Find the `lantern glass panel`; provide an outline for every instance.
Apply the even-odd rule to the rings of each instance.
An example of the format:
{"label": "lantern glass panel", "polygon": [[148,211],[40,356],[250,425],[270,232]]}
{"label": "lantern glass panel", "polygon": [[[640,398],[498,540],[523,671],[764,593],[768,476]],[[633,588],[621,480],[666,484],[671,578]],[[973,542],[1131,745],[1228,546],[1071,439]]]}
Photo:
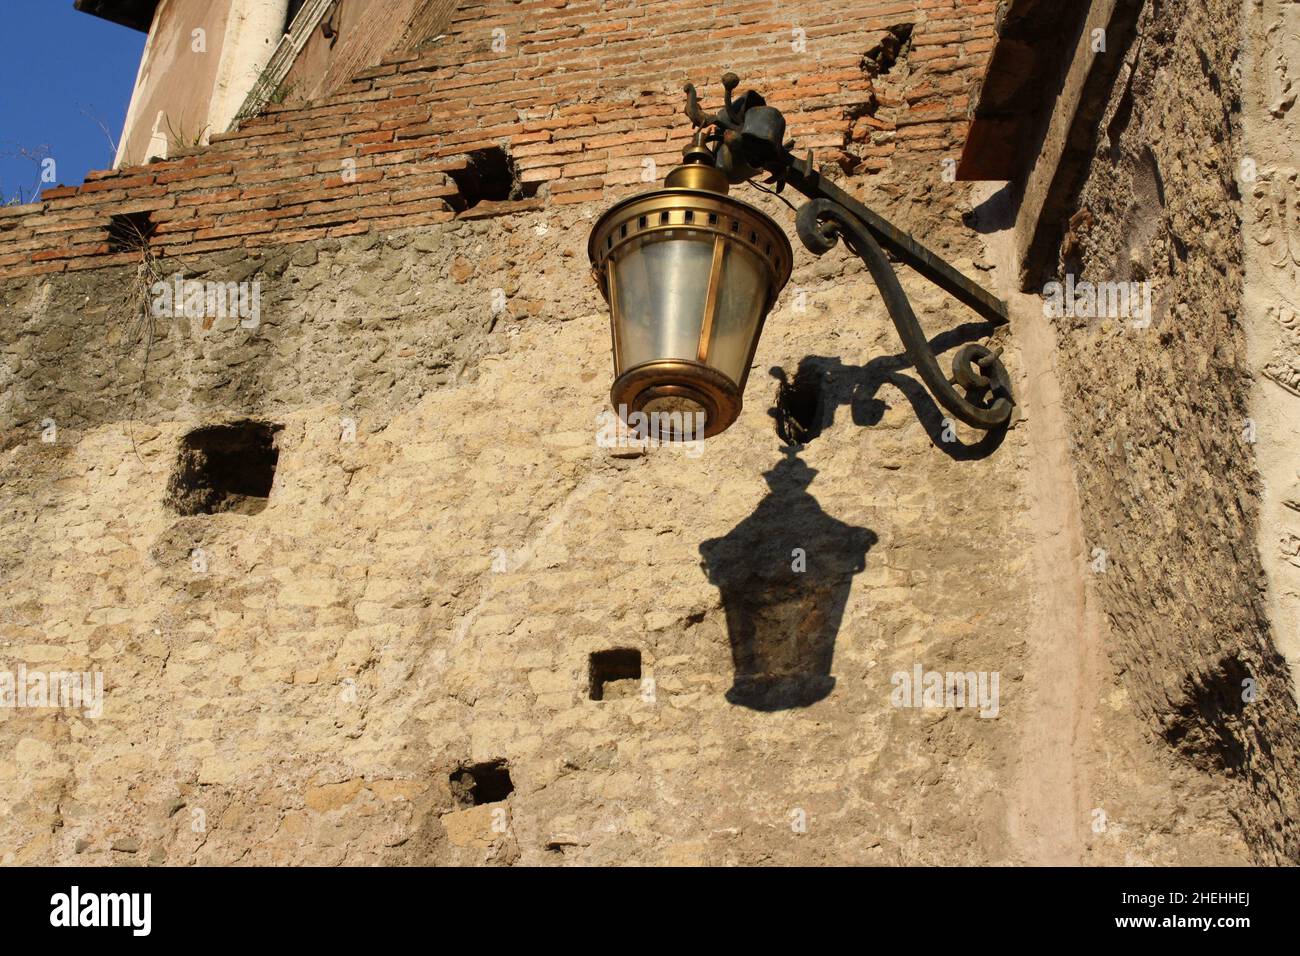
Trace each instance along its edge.
{"label": "lantern glass panel", "polygon": [[620,371],[654,360],[668,358],[694,360],[697,355],[713,256],[714,236],[703,231],[682,229],[665,231],[630,242],[625,250],[617,255],[614,271],[622,363]]}
{"label": "lantern glass panel", "polygon": [[747,374],[751,348],[767,305],[769,282],[768,271],[757,255],[739,243],[728,242],[725,249],[715,316],[710,336],[707,363],[728,377],[738,386],[743,386]]}

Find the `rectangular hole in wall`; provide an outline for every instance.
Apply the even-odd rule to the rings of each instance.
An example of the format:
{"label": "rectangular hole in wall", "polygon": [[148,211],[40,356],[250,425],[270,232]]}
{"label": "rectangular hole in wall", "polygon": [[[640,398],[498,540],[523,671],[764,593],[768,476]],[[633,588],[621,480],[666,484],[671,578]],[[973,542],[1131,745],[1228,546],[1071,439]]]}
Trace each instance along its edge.
{"label": "rectangular hole in wall", "polygon": [[240,421],[232,423],[200,427],[184,436],[167,492],[165,503],[180,515],[212,514],[225,512],[255,514],[265,509],[271,490],[279,455],[274,436],[282,426],[266,422]]}
{"label": "rectangular hole in wall", "polygon": [[641,655],[638,649],[612,649],[591,653],[589,663],[589,675],[590,699],[596,701],[629,698],[637,695],[640,689],[641,671]]}
{"label": "rectangular hole in wall", "polygon": [[111,215],[108,227],[108,244],[111,252],[125,252],[136,251],[147,247],[154,234],[156,226],[152,221],[150,212],[141,212]]}
{"label": "rectangular hole in wall", "polygon": [[449,175],[456,184],[460,195],[449,200],[460,211],[471,208],[484,200],[497,202],[533,198],[542,184],[538,182],[523,183],[521,179],[521,172],[511,154],[503,147],[496,146],[473,151],[466,154],[466,165],[461,169],[449,170]]}
{"label": "rectangular hole in wall", "polygon": [[514,790],[507,763],[503,758],[492,761],[462,766],[450,775],[449,784],[453,796],[459,806],[469,807],[504,801]]}

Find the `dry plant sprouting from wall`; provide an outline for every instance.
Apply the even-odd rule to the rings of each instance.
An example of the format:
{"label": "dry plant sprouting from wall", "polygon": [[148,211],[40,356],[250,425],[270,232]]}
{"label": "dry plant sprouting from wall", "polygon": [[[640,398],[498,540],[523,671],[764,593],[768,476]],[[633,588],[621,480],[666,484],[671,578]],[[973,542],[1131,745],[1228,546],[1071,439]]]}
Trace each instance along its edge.
{"label": "dry plant sprouting from wall", "polygon": [[184,150],[194,149],[204,145],[204,139],[210,129],[210,125],[206,124],[195,133],[182,121],[178,130],[173,126],[169,115],[166,119],[168,135],[168,154],[173,156]]}
{"label": "dry plant sprouting from wall", "polygon": [[[127,416],[128,423],[134,421],[137,408],[146,388],[149,361],[158,330],[153,291],[154,285],[165,280],[163,260],[151,246],[153,227],[147,213],[112,216],[109,228],[109,243],[119,251],[139,254],[139,261],[130,277],[122,305],[125,324],[123,331],[123,362],[127,361],[142,347],[140,379],[131,400]],[[130,435],[133,453],[140,459],[132,430]]]}

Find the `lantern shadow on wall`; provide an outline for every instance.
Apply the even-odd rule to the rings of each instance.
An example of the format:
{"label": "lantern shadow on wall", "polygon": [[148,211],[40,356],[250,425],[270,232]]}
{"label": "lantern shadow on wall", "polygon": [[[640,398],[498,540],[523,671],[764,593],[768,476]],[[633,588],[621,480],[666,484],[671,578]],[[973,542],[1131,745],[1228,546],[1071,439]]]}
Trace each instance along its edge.
{"label": "lantern shadow on wall", "polygon": [[734,681],[726,696],[729,702],[764,712],[807,706],[827,697],[836,683],[831,673],[835,643],[854,576],[865,568],[866,554],[879,538],[871,530],[847,524],[828,515],[808,489],[817,472],[797,457],[797,447],[786,447],[781,461],[763,475],[770,489],[754,511],[725,535],[701,543],[702,565],[710,582],[719,588],[733,657]]}

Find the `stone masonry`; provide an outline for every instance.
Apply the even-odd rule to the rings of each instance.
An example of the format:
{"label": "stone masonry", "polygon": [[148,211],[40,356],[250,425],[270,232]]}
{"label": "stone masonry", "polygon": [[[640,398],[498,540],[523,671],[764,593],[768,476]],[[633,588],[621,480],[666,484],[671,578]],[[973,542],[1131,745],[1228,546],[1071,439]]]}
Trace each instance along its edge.
{"label": "stone masonry", "polygon": [[[1135,357],[1094,329],[1050,328],[1036,296],[1015,296],[995,199],[946,175],[962,146],[968,97],[994,44],[994,2],[462,2],[444,40],[371,69],[325,102],[272,108],[191,155],[100,174],[0,214],[0,669],[103,672],[105,712],[0,707],[0,862],[111,864],[1242,864],[1297,860],[1294,700],[1270,640],[1254,548],[1254,490],[1244,470],[1216,486],[1202,474],[1241,449],[1190,419],[1203,394],[1175,387],[1172,360],[1222,378],[1223,417],[1241,414],[1239,336],[1223,318],[1184,327],[1177,349]],[[1011,429],[988,437],[948,423],[914,376],[866,270],[840,247],[818,260],[803,250],[759,345],[739,421],[701,449],[601,447],[610,376],[608,318],[586,263],[587,232],[607,203],[660,182],[688,140],[681,86],[691,80],[715,107],[728,68],[787,112],[791,135],[847,188],[1013,303],[1012,326],[997,332],[906,269],[902,280],[939,353],[976,340],[1001,345],[1021,403]],[[1236,294],[1230,199],[1192,199],[1224,157],[1186,146],[1183,175],[1163,179],[1196,288],[1227,310]],[[173,278],[258,285],[259,320],[150,316],[151,282]],[[896,707],[893,677],[917,668],[998,675],[998,709]],[[1202,101],[1179,103],[1143,80],[1130,130],[1195,114],[1224,140],[1236,134]],[[1179,455],[1150,438],[1120,394],[1139,394],[1194,435]],[[1103,211],[1109,182],[1100,170],[1084,189],[1100,225],[1083,254],[1098,257],[1132,225]],[[792,666],[810,676],[798,700],[767,693],[754,675]],[[1260,676],[1269,704],[1237,709],[1228,691],[1242,673]],[[1090,371],[1116,385],[1099,424],[1087,399]],[[794,231],[784,204],[747,186],[736,193]],[[798,412],[807,443],[790,446],[777,427]],[[1211,50],[1210,73],[1230,76],[1228,40]],[[259,475],[219,475],[224,448]],[[1189,16],[1180,43],[1212,35],[1213,24]],[[794,552],[807,557],[808,588],[789,583]],[[1091,569],[1099,540],[1116,558],[1106,576]],[[1175,30],[1175,3],[1142,29]],[[1199,91],[1194,55],[1172,74]],[[1121,487],[1111,441],[1135,464]],[[123,245],[123,223],[139,225],[148,242]]]}

